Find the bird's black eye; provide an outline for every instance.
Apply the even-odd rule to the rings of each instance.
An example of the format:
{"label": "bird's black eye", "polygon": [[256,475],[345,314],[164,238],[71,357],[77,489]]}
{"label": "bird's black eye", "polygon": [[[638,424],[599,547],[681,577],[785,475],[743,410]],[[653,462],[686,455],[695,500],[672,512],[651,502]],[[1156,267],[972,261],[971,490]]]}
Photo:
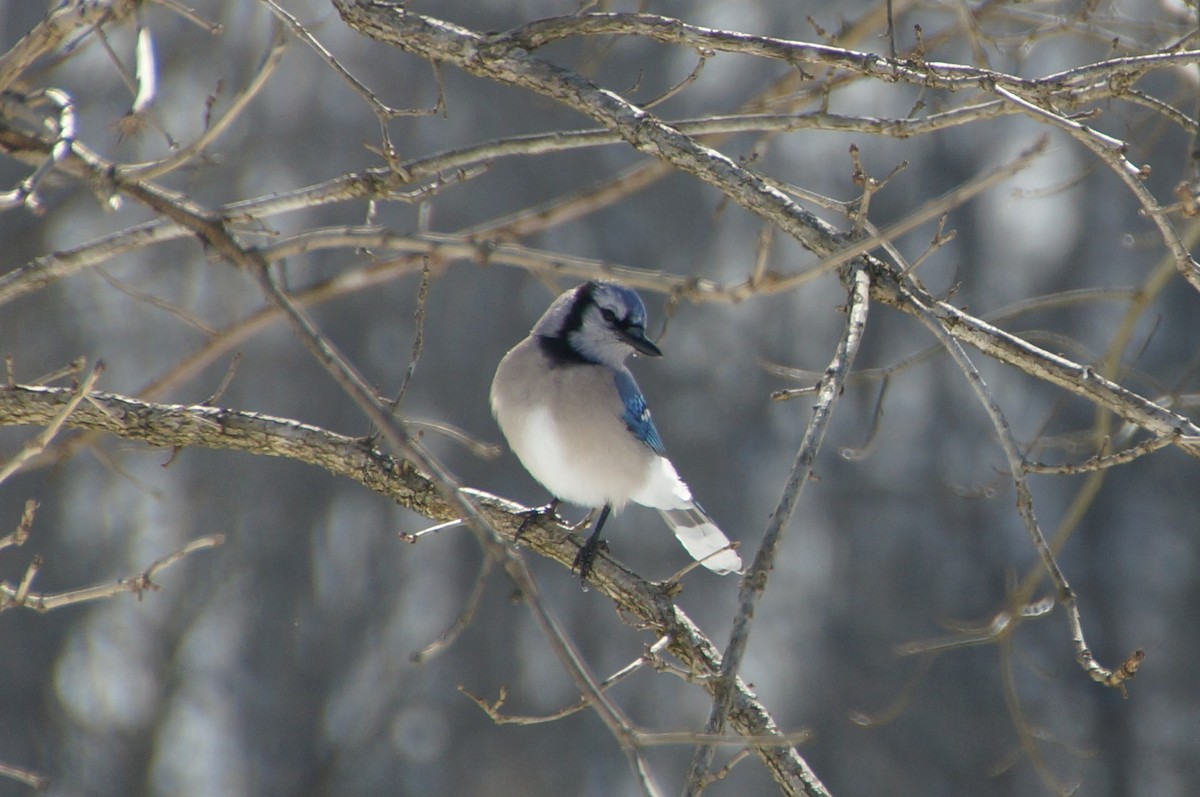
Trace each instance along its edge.
{"label": "bird's black eye", "polygon": [[615,325],[618,321],[616,313],[610,309],[606,308],[601,308],[601,312],[602,316],[607,323]]}

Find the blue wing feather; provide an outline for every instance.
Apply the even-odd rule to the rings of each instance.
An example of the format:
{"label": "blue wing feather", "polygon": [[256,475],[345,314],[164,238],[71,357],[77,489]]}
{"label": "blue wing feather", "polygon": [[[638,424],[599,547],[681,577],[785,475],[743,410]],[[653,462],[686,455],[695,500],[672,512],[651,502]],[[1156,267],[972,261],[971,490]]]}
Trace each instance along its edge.
{"label": "blue wing feather", "polygon": [[623,418],[627,427],[635,437],[659,455],[665,455],[665,448],[653,421],[644,397],[628,371],[617,371],[615,375],[616,386],[624,407]]}

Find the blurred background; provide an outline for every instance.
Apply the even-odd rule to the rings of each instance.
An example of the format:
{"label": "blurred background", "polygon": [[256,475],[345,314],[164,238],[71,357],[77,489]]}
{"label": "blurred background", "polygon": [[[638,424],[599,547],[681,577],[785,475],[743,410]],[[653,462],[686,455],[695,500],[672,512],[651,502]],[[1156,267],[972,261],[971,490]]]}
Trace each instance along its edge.
{"label": "blurred background", "polygon": [[[476,618],[449,649],[419,665],[410,660],[454,622],[477,578],[483,555],[469,532],[449,529],[407,546],[396,535],[432,524],[355,484],[302,464],[226,451],[172,451],[65,433],[49,458],[0,485],[0,532],[16,526],[27,498],[41,502],[29,543],[0,552],[0,579],[17,583],[34,553],[45,559],[34,589],[57,591],[128,576],[199,535],[225,533],[228,542],[161,573],[162,590],[39,614],[21,608],[0,614],[0,762],[51,776],[50,795],[639,795],[619,746],[589,711],[540,725],[495,725],[460,688],[518,715],[547,715],[578,696],[508,582],[492,576]],[[1077,665],[1062,610],[1023,625],[1005,644],[955,648],[935,657],[897,655],[899,647],[988,623],[1036,563],[989,420],[953,362],[937,353],[889,376],[850,382],[758,613],[743,674],[783,729],[813,731],[800,751],[834,794],[949,795],[1187,795],[1200,788],[1198,464],[1170,448],[1090,480],[1085,476],[1033,476],[1037,513],[1048,535],[1082,511],[1059,560],[1078,595],[1090,647],[1111,667],[1140,647],[1147,658],[1127,698],[1091,682]],[[1052,293],[1091,290],[1072,301],[1005,316],[1000,325],[1079,362],[1100,363],[1130,312],[1130,295],[1163,267],[1167,250],[1125,186],[1076,142],[1016,114],[905,139],[817,128],[783,135],[737,134],[716,147],[782,181],[844,201],[856,198],[850,144],[875,178],[907,163],[871,201],[871,219],[882,226],[1052,135],[1034,166],[949,214],[956,236],[919,267],[927,288],[982,317]],[[811,413],[809,400],[771,401],[772,390],[797,386],[765,364],[822,371],[844,324],[844,288],[830,275],[780,295],[669,307],[665,293],[643,290],[663,359],[632,364],[680,475],[746,553],[756,550]],[[129,252],[7,303],[0,315],[0,346],[26,384],[80,356],[107,364],[99,389],[135,397],[264,306],[254,283],[188,237]],[[161,75],[150,124],[134,136],[116,129],[133,98],[111,55],[132,72],[135,26],[112,25],[29,74],[29,87],[60,86],[76,101],[79,141],[117,163],[151,160],[167,154],[165,133],[185,144],[250,80],[270,41],[272,12],[253,0],[196,0],[195,15],[223,28],[213,34],[163,4],[144,3],[139,20],[153,35]],[[207,208],[304,187],[379,164],[379,124],[367,103],[311,49],[294,40],[266,89],[200,159],[158,181]],[[1036,77],[1111,56],[1166,47],[1196,29],[1182,7],[1133,2],[897,4],[898,46],[908,49],[920,24],[932,58]],[[419,361],[403,407],[407,417],[451,423],[483,442],[502,443],[486,402],[494,366],[571,279],[548,280],[516,267],[461,261],[433,263]],[[531,248],[725,284],[744,281],[756,267],[762,223],[689,175],[670,174],[612,204],[517,239]],[[274,216],[243,239],[264,244],[313,228],[372,222],[400,234],[457,234],[612,177],[645,159],[624,144],[495,161],[486,173],[416,203],[339,202]],[[277,320],[151,396],[188,405],[210,397],[239,350],[243,357],[219,404],[362,435],[368,422]],[[552,101],[442,68],[445,114],[395,118],[388,128],[402,160],[520,134],[595,127]],[[411,356],[421,261],[401,261],[390,279],[312,306],[317,323],[384,394],[395,395]],[[1196,381],[1199,297],[1176,275],[1134,316],[1118,379],[1131,389],[1186,409]],[[696,24],[842,46],[887,54],[882,6],[872,2],[644,3]],[[154,218],[132,201],[113,211],[78,180],[59,178],[42,190],[46,213],[0,212],[0,273]],[[1085,460],[1095,407],[979,354],[975,359],[1022,442],[1047,461]],[[433,108],[439,84],[428,64],[349,31],[327,1],[287,0],[283,5],[389,106]],[[697,53],[628,37],[559,43],[539,53],[641,104],[688,77]],[[530,561],[548,602],[596,674],[607,675],[636,658],[654,637],[624,624],[609,602],[554,562]],[[1146,185],[1165,205],[1190,166],[1191,135],[1145,106],[1111,101],[1088,123],[1131,143],[1130,161],[1153,166]],[[732,113],[790,73],[778,62],[719,54],[655,113],[668,120]],[[669,675],[641,671],[611,694],[644,730],[699,730],[709,709],[706,692]],[[630,508],[607,527],[613,557],[650,579],[668,578],[687,557],[655,514]],[[508,452],[486,460],[432,433],[424,439],[464,484],[532,505],[548,498]],[[968,104],[966,97],[859,79],[829,93],[831,112],[895,118]],[[574,3],[451,1],[407,6],[482,32],[577,10]],[[858,369],[890,367],[936,344],[914,318],[873,307]],[[719,645],[725,643],[739,585],[703,571],[688,576],[679,603]],[[298,291],[370,265],[371,256],[347,247],[289,258],[287,284]],[[1153,72],[1140,89],[1191,114],[1197,92],[1195,67]],[[34,28],[51,3],[0,3],[0,51]],[[775,794],[770,777],[750,758],[708,794]],[[683,781],[692,747],[651,749],[653,771],[670,793]],[[814,68],[770,109],[812,112],[822,98],[804,94],[825,72]],[[817,261],[777,234],[766,267],[792,273]],[[896,244],[910,260],[924,253],[936,228],[926,224]],[[36,429],[0,428],[0,456],[11,456]],[[0,189],[16,186],[30,167],[0,158]],[[0,795],[26,795],[30,788],[0,777]],[[845,230],[846,218],[812,207]]]}

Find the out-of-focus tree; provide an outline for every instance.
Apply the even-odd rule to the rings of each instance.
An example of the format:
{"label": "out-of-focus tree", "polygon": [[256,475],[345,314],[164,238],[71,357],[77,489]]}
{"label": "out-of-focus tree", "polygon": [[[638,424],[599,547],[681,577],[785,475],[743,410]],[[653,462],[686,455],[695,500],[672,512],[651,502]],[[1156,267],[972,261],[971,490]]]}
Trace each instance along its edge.
{"label": "out-of-focus tree", "polygon": [[[870,3],[797,9],[773,2],[625,8],[621,4],[301,2],[71,0],[0,8],[0,341],[9,360],[0,399],[0,554],[1,789],[41,787],[68,793],[441,794],[787,793],[1188,793],[1200,784],[1193,609],[1199,591],[1195,405],[1200,167],[1196,9],[1167,3]],[[545,497],[499,446],[485,403],[493,367],[559,289],[596,277],[626,282],[651,300],[667,359],[638,369],[677,466],[740,546],[748,572],[724,580],[686,566],[656,518],[631,510],[609,526],[611,548],[579,590],[576,529],[525,510]]]}

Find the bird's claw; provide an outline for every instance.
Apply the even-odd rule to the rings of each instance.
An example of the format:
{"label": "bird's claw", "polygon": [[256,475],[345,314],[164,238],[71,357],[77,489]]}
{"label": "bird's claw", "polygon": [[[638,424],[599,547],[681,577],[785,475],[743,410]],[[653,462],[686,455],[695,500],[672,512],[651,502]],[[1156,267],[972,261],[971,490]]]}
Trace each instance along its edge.
{"label": "bird's claw", "polygon": [[606,542],[593,537],[588,539],[578,552],[572,566],[573,571],[577,570],[582,581],[586,584],[588,576],[592,570],[597,553],[601,551],[608,552],[608,546]]}
{"label": "bird's claw", "polygon": [[533,522],[543,517],[549,516],[554,521],[560,524],[565,524],[562,518],[558,516],[557,509],[561,502],[558,498],[554,498],[547,505],[526,510],[520,513],[523,517],[521,522],[514,536],[514,543],[519,543],[525,533]]}

